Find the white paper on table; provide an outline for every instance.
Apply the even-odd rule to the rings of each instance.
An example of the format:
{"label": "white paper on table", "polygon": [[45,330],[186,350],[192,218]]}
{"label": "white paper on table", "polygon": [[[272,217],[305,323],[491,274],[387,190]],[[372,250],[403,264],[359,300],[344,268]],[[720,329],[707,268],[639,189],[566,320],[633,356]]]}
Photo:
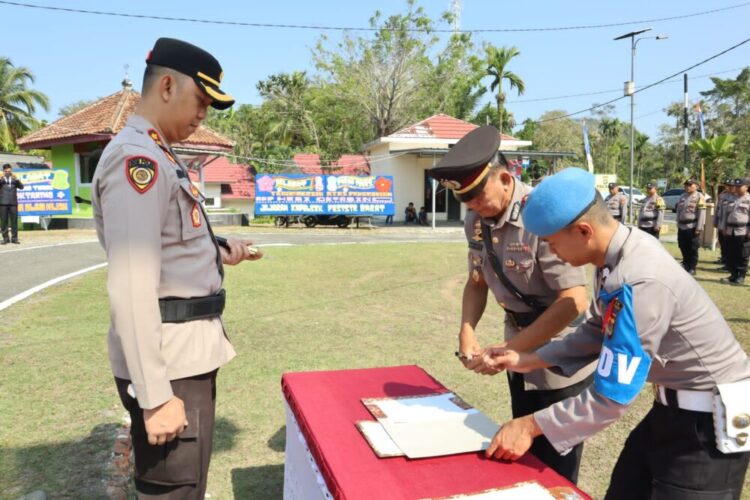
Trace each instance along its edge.
{"label": "white paper on table", "polygon": [[362,400],[365,405],[380,422],[386,419],[393,422],[420,422],[437,420],[447,418],[459,418],[467,414],[479,413],[480,412],[467,404],[458,396],[451,392],[427,395],[387,398],[366,398]]}
{"label": "white paper on table", "polygon": [[534,481],[519,483],[510,487],[494,489],[475,493],[469,493],[440,498],[440,500],[456,500],[460,499],[473,500],[555,500],[555,497],[546,489],[538,483]]}
{"label": "white paper on table", "polygon": [[367,441],[377,456],[383,458],[400,456],[404,456],[404,452],[400,449],[385,430],[379,421],[359,421],[355,424]]}

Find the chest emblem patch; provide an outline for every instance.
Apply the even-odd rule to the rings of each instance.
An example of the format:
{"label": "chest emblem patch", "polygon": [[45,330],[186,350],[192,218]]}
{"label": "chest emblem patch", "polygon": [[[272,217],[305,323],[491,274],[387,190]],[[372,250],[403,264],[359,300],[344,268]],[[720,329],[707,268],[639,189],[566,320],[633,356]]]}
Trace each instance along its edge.
{"label": "chest emblem patch", "polygon": [[126,159],[126,175],[131,186],[138,192],[142,194],[148,191],[156,182],[158,175],[158,164],[153,160],[144,156],[135,156]]}

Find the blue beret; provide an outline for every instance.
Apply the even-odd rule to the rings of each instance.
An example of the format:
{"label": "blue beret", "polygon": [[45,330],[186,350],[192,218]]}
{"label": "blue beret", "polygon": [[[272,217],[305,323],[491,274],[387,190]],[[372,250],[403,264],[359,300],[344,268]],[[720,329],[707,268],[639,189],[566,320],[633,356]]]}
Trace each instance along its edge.
{"label": "blue beret", "polygon": [[529,195],[522,211],[522,216],[525,228],[532,233],[542,237],[551,235],[561,230],[581,216],[593,203],[598,195],[595,186],[595,179],[594,175],[580,168],[570,167],[544,179]]}

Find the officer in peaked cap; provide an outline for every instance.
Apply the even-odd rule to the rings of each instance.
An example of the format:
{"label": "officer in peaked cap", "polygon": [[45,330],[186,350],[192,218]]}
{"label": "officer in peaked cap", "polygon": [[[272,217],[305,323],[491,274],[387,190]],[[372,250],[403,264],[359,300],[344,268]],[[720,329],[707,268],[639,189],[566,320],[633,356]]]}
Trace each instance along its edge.
{"label": "officer in peaked cap", "polygon": [[[601,431],[626,413],[647,381],[655,384],[655,401],[650,411],[629,435],[613,471],[606,499],[739,499],[749,458],[745,439],[750,420],[747,415],[747,386],[750,376],[750,361],[719,310],[699,284],[687,274],[657,240],[637,229],[616,223],[595,189],[595,176],[580,168],[568,168],[544,180],[530,195],[521,216],[527,229],[547,241],[561,259],[577,266],[596,265],[595,295],[584,323],[564,339],[542,346],[533,353],[521,353],[503,348],[492,348],[485,355],[487,364],[520,372],[555,366],[562,374],[571,373],[583,364],[599,359],[594,382],[585,392],[503,425],[487,450],[488,457],[516,460],[525,453],[534,437],[544,435],[560,453]],[[726,413],[714,417],[715,398],[720,398]]]}
{"label": "officer in peaked cap", "polygon": [[721,280],[738,285],[744,284],[750,255],[750,194],[748,190],[750,186],[750,177],[735,179],[733,183],[734,187],[734,195],[727,206],[727,212],[725,224],[725,238],[727,261],[727,267],[731,274],[728,278]]}
{"label": "officer in peaked cap", "polygon": [[621,192],[619,186],[615,183],[609,183],[608,188],[610,193],[605,200],[608,209],[613,218],[619,222],[626,223],[628,198],[625,194]]}
{"label": "officer in peaked cap", "polygon": [[235,102],[220,86],[223,74],[219,62],[205,50],[183,41],[160,37],[147,57],[140,103],[123,128],[104,149],[93,179],[92,200],[98,237],[107,254],[111,320],[108,342],[109,357],[120,399],[132,418],[131,432],[135,461],[135,485],[139,497],[203,499],[211,454],[214,418],[217,370],[236,355],[225,334],[221,318],[225,301],[223,266],[261,258],[261,254],[249,246],[249,240],[215,238],[203,207],[204,195],[191,182],[184,164],[171,145],[189,138],[205,117],[208,105],[223,110]]}
{"label": "officer in peaked cap", "polygon": [[678,231],[678,245],[681,251],[683,268],[692,275],[696,275],[696,267],[699,259],[700,237],[704,227],[706,214],[705,199],[703,195],[698,189],[698,183],[696,179],[690,178],[684,182],[685,190],[675,206]]}
{"label": "officer in peaked cap", "polygon": [[727,264],[725,239],[726,231],[726,227],[727,207],[734,197],[734,179],[727,178],[719,188],[719,193],[715,208],[713,219],[713,224],[717,231],[718,240],[720,248],[720,258],[715,262],[723,266],[718,270],[728,270]]}
{"label": "officer in peaked cap", "polygon": [[[483,349],[474,331],[486,307],[488,290],[492,291],[497,302],[505,311],[504,339],[488,338],[487,344],[504,340],[517,349],[531,350],[546,344],[553,338],[566,335],[571,330],[569,326],[586,308],[585,270],[567,265],[553,255],[548,245],[527,231],[520,217],[521,207],[531,188],[513,177],[507,169],[504,156],[498,152],[501,136],[496,128],[487,126],[475,129],[460,140],[428,174],[439,181],[470,209],[465,217],[465,232],[468,244],[468,273],[464,291],[458,355],[465,367],[481,374],[494,374],[498,372],[483,363]],[[547,370],[539,370],[525,374],[514,374],[509,380],[513,415],[518,417],[530,414],[555,402],[579,393],[590,384],[594,363],[584,364],[568,378]],[[573,452],[563,456],[553,449],[544,437],[534,443],[532,453],[558,472],[576,482],[582,449],[579,445]]]}

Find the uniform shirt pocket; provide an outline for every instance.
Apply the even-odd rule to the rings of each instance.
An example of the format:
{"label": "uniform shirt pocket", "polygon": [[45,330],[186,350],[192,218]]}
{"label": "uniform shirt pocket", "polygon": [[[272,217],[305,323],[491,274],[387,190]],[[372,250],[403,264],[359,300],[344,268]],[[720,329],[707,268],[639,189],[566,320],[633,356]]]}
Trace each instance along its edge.
{"label": "uniform shirt pocket", "polygon": [[190,184],[186,182],[181,182],[179,190],[177,194],[177,200],[180,214],[182,234],[182,241],[194,239],[205,234],[205,227],[206,223],[200,203],[200,193]]}

